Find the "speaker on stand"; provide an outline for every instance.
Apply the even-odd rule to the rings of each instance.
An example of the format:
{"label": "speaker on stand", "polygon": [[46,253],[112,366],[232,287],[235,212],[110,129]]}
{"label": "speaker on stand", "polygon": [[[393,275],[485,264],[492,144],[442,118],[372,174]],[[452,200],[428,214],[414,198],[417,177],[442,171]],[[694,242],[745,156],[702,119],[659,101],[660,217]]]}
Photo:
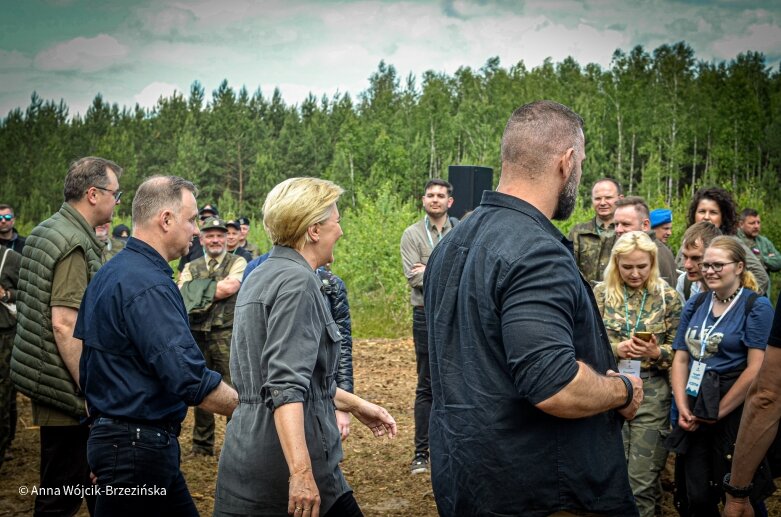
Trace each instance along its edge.
{"label": "speaker on stand", "polygon": [[481,200],[483,191],[492,189],[493,169],[488,167],[469,165],[450,165],[448,168],[448,180],[453,186],[453,194],[454,202],[448,212],[450,216],[461,219],[465,213],[472,210],[478,206]]}

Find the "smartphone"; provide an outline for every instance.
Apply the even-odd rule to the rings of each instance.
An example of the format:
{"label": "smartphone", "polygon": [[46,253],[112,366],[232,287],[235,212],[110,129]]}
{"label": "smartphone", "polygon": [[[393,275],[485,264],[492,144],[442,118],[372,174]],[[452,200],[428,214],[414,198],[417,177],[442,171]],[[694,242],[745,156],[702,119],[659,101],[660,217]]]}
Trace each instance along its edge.
{"label": "smartphone", "polygon": [[652,333],[650,332],[635,332],[635,336],[644,341],[648,341],[652,338]]}

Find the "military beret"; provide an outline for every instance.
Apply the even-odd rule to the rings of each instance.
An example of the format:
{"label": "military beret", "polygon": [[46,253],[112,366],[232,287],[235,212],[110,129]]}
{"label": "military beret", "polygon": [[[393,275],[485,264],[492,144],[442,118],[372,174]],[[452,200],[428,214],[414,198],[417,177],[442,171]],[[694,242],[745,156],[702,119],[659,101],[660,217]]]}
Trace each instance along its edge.
{"label": "military beret", "polygon": [[672,222],[672,211],[669,209],[655,209],[650,212],[650,225],[652,229],[660,225],[670,223]]}
{"label": "military beret", "polygon": [[217,229],[222,230],[227,232],[227,227],[226,223],[222,220],[216,217],[209,217],[201,223],[200,227],[201,233],[208,230]]}

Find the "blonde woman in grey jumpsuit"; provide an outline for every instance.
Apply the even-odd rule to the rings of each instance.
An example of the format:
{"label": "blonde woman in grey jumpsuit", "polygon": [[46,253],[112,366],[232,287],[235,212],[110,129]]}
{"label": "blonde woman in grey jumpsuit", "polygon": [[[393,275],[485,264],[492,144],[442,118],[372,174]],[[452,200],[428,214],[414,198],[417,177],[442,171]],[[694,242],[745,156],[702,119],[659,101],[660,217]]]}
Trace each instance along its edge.
{"label": "blonde woman in grey jumpsuit", "polygon": [[336,387],[335,378],[338,362],[340,337],[314,269],[333,260],[333,246],[342,234],[336,203],[343,190],[331,182],[313,178],[291,178],[277,185],[269,194],[263,207],[265,228],[274,246],[267,261],[249,275],[239,293],[235,310],[230,363],[231,374],[240,402],[227,428],[218,471],[214,515],[224,516],[239,515],[309,517],[362,514],[339,467],[342,456],[340,435],[335,418],[335,409],[349,412],[372,430],[375,436],[395,436],[397,428],[393,417],[384,409]]}

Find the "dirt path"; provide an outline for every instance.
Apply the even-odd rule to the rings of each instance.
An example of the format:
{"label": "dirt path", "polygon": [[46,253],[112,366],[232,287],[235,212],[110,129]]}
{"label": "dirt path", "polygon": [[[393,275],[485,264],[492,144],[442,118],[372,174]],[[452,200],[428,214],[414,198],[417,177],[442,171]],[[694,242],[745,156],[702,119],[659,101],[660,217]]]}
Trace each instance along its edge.
{"label": "dirt path", "polygon": [[[367,429],[353,419],[351,435],[344,445],[345,458],[343,470],[348,481],[354,489],[356,498],[367,516],[399,516],[432,517],[437,515],[429,475],[408,475],[408,465],[412,458],[413,444],[413,407],[416,378],[413,347],[410,339],[397,340],[356,340],[354,347],[354,361],[356,392],[361,396],[386,407],[397,420],[400,432],[394,441],[374,439]],[[19,486],[33,486],[38,481],[38,430],[31,426],[29,400],[20,396],[20,422],[13,448],[14,459],[5,463],[0,474],[0,515],[32,515],[33,497],[19,495]],[[191,410],[184,424],[181,441],[184,458],[182,468],[193,496],[202,515],[211,515],[217,467],[217,458],[188,458],[193,415]],[[770,515],[781,515],[781,499],[777,494],[768,501]],[[674,515],[670,494],[665,492],[664,515]],[[225,424],[224,418],[217,418],[218,445],[222,441]],[[88,515],[84,505],[79,515]]]}

